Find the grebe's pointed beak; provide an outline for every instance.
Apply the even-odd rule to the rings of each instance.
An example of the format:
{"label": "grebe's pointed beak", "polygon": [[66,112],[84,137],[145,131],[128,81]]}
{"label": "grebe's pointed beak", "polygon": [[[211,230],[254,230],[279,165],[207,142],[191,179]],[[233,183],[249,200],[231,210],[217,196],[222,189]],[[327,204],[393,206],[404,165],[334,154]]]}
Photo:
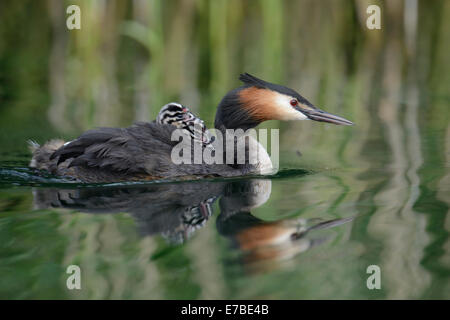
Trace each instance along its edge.
{"label": "grebe's pointed beak", "polygon": [[336,115],[329,113],[326,112],[315,107],[313,108],[301,108],[301,112],[307,117],[311,120],[322,122],[326,122],[331,123],[338,125],[353,125],[354,123],[346,119]]}

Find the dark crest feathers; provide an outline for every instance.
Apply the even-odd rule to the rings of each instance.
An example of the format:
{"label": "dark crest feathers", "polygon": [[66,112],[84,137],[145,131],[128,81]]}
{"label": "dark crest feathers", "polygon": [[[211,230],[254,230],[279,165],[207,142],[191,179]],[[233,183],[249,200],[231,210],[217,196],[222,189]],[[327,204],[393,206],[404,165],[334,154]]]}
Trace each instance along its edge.
{"label": "dark crest feathers", "polygon": [[247,73],[242,73],[239,78],[245,85],[249,86],[253,86],[278,92],[287,95],[294,97],[300,102],[307,105],[312,106],[310,102],[293,89],[280,85],[272,83],[265,81]]}
{"label": "dark crest feathers", "polygon": [[253,86],[264,88],[268,88],[270,84],[267,82],[254,76],[249,74],[250,73],[242,73],[244,74],[240,74],[239,80],[248,85]]}

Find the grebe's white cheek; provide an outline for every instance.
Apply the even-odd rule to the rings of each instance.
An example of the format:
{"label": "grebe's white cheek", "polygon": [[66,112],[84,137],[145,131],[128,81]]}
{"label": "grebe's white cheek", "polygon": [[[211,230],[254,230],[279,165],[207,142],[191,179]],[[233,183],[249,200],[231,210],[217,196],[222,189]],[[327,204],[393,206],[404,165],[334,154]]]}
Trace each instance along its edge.
{"label": "grebe's white cheek", "polygon": [[275,104],[277,109],[277,112],[279,119],[276,120],[290,121],[306,120],[310,119],[301,112],[295,109],[290,103],[292,99],[292,97],[277,93],[276,98]]}

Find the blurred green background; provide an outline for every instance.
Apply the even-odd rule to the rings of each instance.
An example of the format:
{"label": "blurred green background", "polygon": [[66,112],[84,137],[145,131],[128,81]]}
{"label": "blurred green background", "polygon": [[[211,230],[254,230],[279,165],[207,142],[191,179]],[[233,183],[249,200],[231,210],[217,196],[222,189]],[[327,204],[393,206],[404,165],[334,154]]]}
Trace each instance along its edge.
{"label": "blurred green background", "polygon": [[[212,128],[217,103],[226,92],[239,85],[238,77],[243,71],[294,88],[318,107],[354,121],[356,126],[345,128],[306,121],[301,123],[269,122],[261,126],[280,129],[281,168],[305,168],[315,171],[314,175],[274,181],[270,200],[255,212],[261,218],[276,220],[297,215],[326,218],[360,215],[349,227],[342,227],[337,241],[273,271],[257,276],[243,276],[240,267],[227,265],[229,249],[211,222],[186,244],[175,249],[159,239],[136,237],[128,216],[91,216],[76,212],[63,215],[54,210],[31,211],[32,190],[4,176],[0,193],[0,272],[2,279],[0,298],[391,298],[450,298],[450,214],[450,1],[272,0],[60,1],[2,0],[0,4],[0,163],[5,168],[26,167],[29,156],[26,150],[26,140],[32,138],[40,142],[55,136],[74,138],[84,130],[97,126],[127,126],[136,120],[152,120],[165,102],[176,101],[188,106]],[[87,278],[98,287],[76,293],[64,289],[64,267],[74,261],[91,265]],[[377,263],[384,271],[381,293],[365,289],[365,267]],[[67,30],[65,10],[72,3],[81,7],[81,30]],[[366,28],[367,6],[375,3],[381,7],[381,31]],[[168,252],[159,261],[147,258],[156,252]],[[127,276],[131,271],[145,274],[136,278]]]}

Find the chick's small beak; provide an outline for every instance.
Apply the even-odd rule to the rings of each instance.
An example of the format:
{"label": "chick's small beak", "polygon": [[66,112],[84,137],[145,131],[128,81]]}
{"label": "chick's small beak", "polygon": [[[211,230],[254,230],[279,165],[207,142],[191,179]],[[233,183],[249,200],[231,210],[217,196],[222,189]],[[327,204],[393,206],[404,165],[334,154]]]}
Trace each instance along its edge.
{"label": "chick's small beak", "polygon": [[336,115],[329,113],[326,112],[315,107],[311,108],[301,108],[300,111],[310,119],[315,121],[332,123],[338,125],[353,125],[354,123],[346,119]]}

